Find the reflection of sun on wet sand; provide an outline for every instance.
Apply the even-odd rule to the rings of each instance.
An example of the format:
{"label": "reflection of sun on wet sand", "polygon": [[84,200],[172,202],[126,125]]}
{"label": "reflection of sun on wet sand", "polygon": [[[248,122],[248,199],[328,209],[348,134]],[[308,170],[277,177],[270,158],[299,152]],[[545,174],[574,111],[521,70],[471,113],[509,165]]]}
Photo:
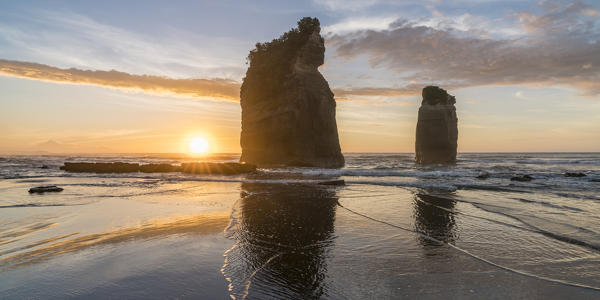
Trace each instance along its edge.
{"label": "reflection of sun on wet sand", "polygon": [[[20,229],[14,230],[4,231],[0,232],[0,246],[12,243],[17,238],[33,233],[54,227],[58,223],[54,222],[50,222],[51,218],[47,218],[46,222],[38,222],[25,227]],[[0,256],[4,254],[4,252],[0,252]],[[3,227],[6,228],[6,225]]]}
{"label": "reflection of sun on wet sand", "polygon": [[[55,256],[84,249],[88,247],[119,243],[141,239],[149,239],[159,237],[164,237],[176,234],[194,234],[205,235],[217,233],[223,230],[229,223],[229,214],[223,213],[213,213],[193,217],[173,220],[173,218],[155,220],[138,227],[121,229],[95,234],[87,235],[59,242],[55,241],[74,235],[74,234],[49,239],[42,241],[33,246],[52,243],[41,248],[10,256],[0,259],[0,269],[9,268],[21,265],[36,263]],[[9,253],[0,253],[1,256]]]}

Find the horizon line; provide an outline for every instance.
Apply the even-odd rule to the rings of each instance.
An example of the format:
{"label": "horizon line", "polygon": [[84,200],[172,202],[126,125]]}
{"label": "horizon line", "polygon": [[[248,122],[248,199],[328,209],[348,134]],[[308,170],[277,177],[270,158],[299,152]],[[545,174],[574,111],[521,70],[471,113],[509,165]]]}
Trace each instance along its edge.
{"label": "horizon line", "polygon": [[[0,155],[9,155],[13,156],[20,155],[26,156],[33,155],[42,155],[40,156],[49,155],[59,156],[66,155],[131,155],[142,154],[146,155],[150,154],[167,155],[185,155],[195,157],[203,157],[214,155],[241,155],[241,152],[218,152],[203,154],[195,154],[183,152],[27,152],[23,153],[13,152],[0,152]],[[486,153],[484,154],[503,153],[522,153],[541,154],[564,153],[600,153],[600,151],[463,151],[456,154],[479,154]],[[415,154],[415,152],[389,152],[374,151],[370,152],[341,152],[344,154]]]}

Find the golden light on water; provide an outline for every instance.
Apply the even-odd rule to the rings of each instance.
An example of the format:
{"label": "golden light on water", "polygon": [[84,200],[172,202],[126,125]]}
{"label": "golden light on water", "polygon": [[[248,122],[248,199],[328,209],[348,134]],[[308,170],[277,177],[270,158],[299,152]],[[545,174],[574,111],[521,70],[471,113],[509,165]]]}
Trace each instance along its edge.
{"label": "golden light on water", "polygon": [[208,142],[205,138],[201,137],[195,137],[190,140],[189,145],[189,151],[192,153],[197,154],[201,154],[208,153],[210,150],[210,146]]}

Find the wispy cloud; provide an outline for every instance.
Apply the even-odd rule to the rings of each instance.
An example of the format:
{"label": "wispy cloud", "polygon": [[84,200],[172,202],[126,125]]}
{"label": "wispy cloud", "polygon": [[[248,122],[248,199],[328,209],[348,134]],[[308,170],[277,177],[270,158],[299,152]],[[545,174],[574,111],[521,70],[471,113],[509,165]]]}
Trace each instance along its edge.
{"label": "wispy cloud", "polygon": [[361,30],[383,30],[389,28],[389,24],[390,25],[399,18],[396,16],[390,16],[386,17],[374,17],[352,18],[346,19],[336,23],[324,27],[322,31],[325,34],[338,34]]}
{"label": "wispy cloud", "polygon": [[72,68],[68,69],[64,69],[36,63],[5,60],[0,59],[0,74],[8,76],[63,83],[80,84],[87,84],[122,89],[135,89],[153,93],[171,93],[196,97],[211,98],[232,101],[239,101],[239,83],[228,79],[176,79],[158,76],[140,75],[135,75],[114,70],[108,71],[101,71],[83,70]]}
{"label": "wispy cloud", "polygon": [[381,1],[375,0],[313,0],[314,3],[325,8],[329,10],[336,11],[344,10],[355,11],[367,8],[376,4]]}
{"label": "wispy cloud", "polygon": [[361,87],[338,89],[333,90],[337,100],[350,100],[354,96],[368,97],[379,96],[391,97],[406,96],[413,96],[421,94],[421,89],[425,86],[421,85],[409,85],[399,88],[371,87]]}
{"label": "wispy cloud", "polygon": [[[63,69],[38,63],[15,61],[0,59],[0,75],[51,82],[71,84],[83,84],[128,90],[140,90],[148,93],[163,94],[176,94],[180,95],[238,102],[239,96],[240,83],[232,80],[224,79],[181,79],[158,76],[131,74],[114,70],[108,71],[81,70],[75,68]],[[411,84],[398,88],[376,87],[354,87],[333,89],[336,99],[340,101],[356,100],[356,97],[398,97],[419,95],[424,85],[420,84]],[[449,88],[459,88],[462,86],[453,86]]]}
{"label": "wispy cloud", "polygon": [[251,43],[232,38],[201,34],[179,28],[163,27],[159,33],[151,34],[144,31],[121,28],[97,20],[87,16],[67,11],[47,11],[32,9],[26,13],[19,16],[21,22],[16,25],[7,20],[0,20],[0,56],[14,60],[38,62],[61,67],[74,67],[82,69],[117,69],[129,73],[158,75],[176,78],[215,76],[240,80],[244,73],[244,58]]}
{"label": "wispy cloud", "polygon": [[515,92],[515,97],[523,100],[532,100],[527,96],[525,95],[523,91],[519,91]]}
{"label": "wispy cloud", "polygon": [[595,66],[600,65],[600,39],[599,20],[594,17],[596,8],[581,2],[575,2],[565,6],[548,9],[541,15],[519,14],[521,23],[528,33],[525,37],[517,39],[495,39],[458,33],[453,29],[442,29],[400,20],[384,30],[362,30],[349,33],[335,35],[329,38],[328,45],[333,46],[338,57],[349,59],[362,55],[368,55],[370,64],[375,67],[383,66],[402,74],[401,79],[408,83],[404,88],[390,90],[389,92],[411,91],[411,87],[422,86],[432,83],[455,87],[463,87],[489,85],[533,84],[554,86],[561,85],[574,88],[589,96],[600,96],[600,69]]}
{"label": "wispy cloud", "polygon": [[529,32],[544,35],[549,35],[571,33],[583,33],[593,29],[595,23],[590,21],[600,16],[600,11],[596,8],[581,1],[574,1],[562,7],[556,3],[550,3],[542,2],[541,5],[546,9],[545,13],[541,15],[537,15],[527,12],[516,13],[515,16],[518,17],[524,28]]}

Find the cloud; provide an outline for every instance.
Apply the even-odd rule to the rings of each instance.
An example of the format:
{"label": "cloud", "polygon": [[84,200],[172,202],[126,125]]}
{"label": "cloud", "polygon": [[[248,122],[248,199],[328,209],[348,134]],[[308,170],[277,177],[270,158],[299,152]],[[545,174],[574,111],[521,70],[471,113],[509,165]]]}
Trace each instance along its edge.
{"label": "cloud", "polygon": [[404,88],[389,90],[383,89],[382,92],[398,92],[429,84],[437,84],[449,87],[464,87],[490,85],[534,84],[548,86],[566,86],[574,88],[589,96],[600,96],[600,68],[595,67],[600,64],[600,38],[599,21],[593,17],[595,9],[581,2],[576,2],[562,7],[548,9],[541,15],[517,14],[520,23],[528,34],[518,39],[493,39],[480,36],[469,36],[462,32],[452,29],[435,28],[400,20],[394,23],[386,30],[361,30],[350,33],[334,35],[328,39],[328,46],[333,47],[338,58],[351,59],[366,54],[372,67],[383,66],[397,72],[402,80],[408,83]]}
{"label": "cloud", "polygon": [[524,95],[523,91],[519,91],[515,92],[515,97],[523,100],[531,100],[531,98],[530,98],[525,95]]}
{"label": "cloud", "polygon": [[[64,69],[37,63],[14,61],[0,59],[0,75],[36,80],[61,83],[94,85],[119,89],[130,89],[139,90],[150,93],[162,94],[167,93],[176,94],[194,97],[210,98],[238,102],[239,98],[240,83],[226,79],[177,79],[159,76],[141,75],[136,75],[114,70],[106,71],[81,70],[76,68]],[[371,87],[356,87],[336,89],[333,90],[337,100],[342,101],[354,100],[355,97],[382,97],[413,96],[421,94],[422,85],[414,84],[399,88]]]}
{"label": "cloud", "polygon": [[347,10],[351,11],[355,11],[367,8],[372,6],[380,2],[376,0],[313,0],[314,3],[327,9],[333,11]]}
{"label": "cloud", "polygon": [[370,17],[366,18],[354,18],[343,20],[337,23],[323,27],[322,33],[327,34],[337,34],[354,31],[371,29],[372,30],[380,30],[387,29],[389,25],[398,19],[397,17]]}
{"label": "cloud", "polygon": [[95,19],[88,16],[61,10],[49,11],[31,8],[15,20],[0,18],[0,56],[7,59],[23,61],[34,61],[58,67],[75,67],[81,69],[115,69],[134,74],[147,74],[177,78],[204,77],[214,76],[224,78],[241,79],[245,71],[243,62],[251,43],[237,38],[218,36],[213,32],[203,34],[198,32],[169,26],[159,26],[153,31],[141,29],[115,27],[104,21]]}
{"label": "cloud", "polygon": [[196,97],[211,98],[232,101],[239,101],[239,93],[240,83],[226,79],[175,79],[167,77],[143,75],[135,75],[114,70],[108,71],[102,71],[82,70],[73,68],[67,69],[62,69],[46,65],[35,63],[6,60],[0,59],[0,74],[8,76],[38,80],[64,83],[79,84],[87,84],[122,89],[136,89],[152,93],[171,93]]}
{"label": "cloud", "polygon": [[[74,68],[64,69],[37,63],[6,60],[0,59],[0,75],[43,81],[72,84],[83,84],[129,90],[130,89],[159,94],[169,93],[194,97],[209,98],[238,102],[239,98],[240,83],[226,79],[176,79],[162,76],[136,75],[114,70],[105,71],[82,70]],[[423,85],[417,84],[412,84],[399,88],[373,87],[356,87],[333,89],[337,101],[348,101],[353,100],[357,97],[395,97],[420,95]]]}
{"label": "cloud", "polygon": [[420,95],[423,85],[408,85],[401,88],[370,87],[359,87],[340,89],[333,89],[336,99],[341,100],[350,100],[351,97],[355,96],[366,97],[381,96],[390,97],[407,96],[411,96]]}
{"label": "cloud", "polygon": [[554,3],[542,3],[547,8],[544,14],[537,16],[528,12],[524,12],[515,14],[519,19],[525,29],[530,32],[544,35],[583,32],[592,24],[586,21],[587,16],[592,18],[600,15],[599,11],[593,7],[580,1],[575,1],[562,7]]}

